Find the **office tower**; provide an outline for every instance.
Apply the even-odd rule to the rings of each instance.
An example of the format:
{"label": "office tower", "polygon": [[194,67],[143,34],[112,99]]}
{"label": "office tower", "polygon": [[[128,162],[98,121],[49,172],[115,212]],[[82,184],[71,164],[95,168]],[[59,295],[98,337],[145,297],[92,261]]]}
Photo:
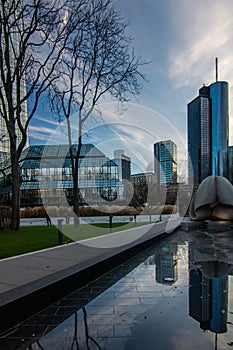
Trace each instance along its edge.
{"label": "office tower", "polygon": [[[3,88],[3,76],[6,81],[7,72],[9,66],[10,68],[12,77],[11,78],[12,86],[13,90],[12,95],[13,101],[12,101],[15,111],[19,105],[18,98],[22,99],[26,94],[26,78],[21,77],[20,84],[17,83],[14,71],[16,66],[19,62],[18,58],[20,55],[21,46],[20,33],[22,27],[19,19],[13,23],[14,16],[10,16],[8,23],[8,32],[9,34],[6,38],[3,31],[0,35],[0,46],[5,62],[8,58],[10,63],[1,73],[0,76],[0,87],[2,90],[3,98],[5,98],[5,92]],[[0,103],[0,161],[10,154],[10,140],[9,135],[7,131],[6,124],[2,115],[4,113],[8,113],[9,108],[7,103],[5,103],[6,111]],[[23,127],[26,122],[27,118],[27,100],[20,104],[21,111],[20,116]],[[16,127],[17,145],[21,141],[22,137],[16,122]],[[7,5],[0,0],[0,8],[3,6],[10,6],[10,1]]]}
{"label": "office tower", "polygon": [[119,181],[126,180],[130,181],[131,171],[131,158],[125,155],[125,154],[124,150],[115,150],[114,153],[114,162],[118,165],[119,173]]}
{"label": "office tower", "polygon": [[233,147],[232,145],[228,147],[228,178],[231,183],[233,183]]}
{"label": "office tower", "polygon": [[229,117],[228,86],[228,82],[223,82],[218,81],[210,85],[210,96],[212,104],[212,136],[212,175],[228,176],[228,171],[227,157],[229,137]]}
{"label": "office tower", "polygon": [[210,88],[204,85],[199,91],[199,96],[192,101],[188,104],[188,155],[189,153],[188,171],[189,183],[199,183],[205,178],[211,174],[211,160],[209,152],[211,148],[211,109]]}
{"label": "office tower", "polygon": [[209,175],[222,176],[228,177],[228,160],[227,156],[228,150],[229,131],[228,96],[228,83],[224,81],[217,81],[209,86],[203,86],[199,91],[199,95],[188,104],[188,152],[189,156],[188,173],[189,182],[191,183],[198,184]]}
{"label": "office tower", "polygon": [[165,141],[161,141],[154,144],[154,171],[157,176],[159,185],[160,184],[167,184],[176,183],[177,181],[177,148],[176,144],[172,141],[171,140],[167,140]]}

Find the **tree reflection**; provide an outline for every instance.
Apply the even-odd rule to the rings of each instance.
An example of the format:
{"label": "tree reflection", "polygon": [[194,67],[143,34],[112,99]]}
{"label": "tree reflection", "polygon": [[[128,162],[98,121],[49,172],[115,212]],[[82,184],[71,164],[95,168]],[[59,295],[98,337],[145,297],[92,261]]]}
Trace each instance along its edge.
{"label": "tree reflection", "polygon": [[74,335],[73,340],[71,346],[71,350],[73,350],[74,349],[74,345],[76,345],[76,349],[79,350],[78,335],[78,315],[77,310],[74,315]]}
{"label": "tree reflection", "polygon": [[90,340],[96,345],[99,350],[101,350],[101,348],[98,343],[94,340],[94,338],[89,335],[87,319],[87,315],[86,308],[84,307],[82,307],[82,309],[84,317],[85,333],[86,345],[88,350],[90,350],[89,344],[89,340]]}

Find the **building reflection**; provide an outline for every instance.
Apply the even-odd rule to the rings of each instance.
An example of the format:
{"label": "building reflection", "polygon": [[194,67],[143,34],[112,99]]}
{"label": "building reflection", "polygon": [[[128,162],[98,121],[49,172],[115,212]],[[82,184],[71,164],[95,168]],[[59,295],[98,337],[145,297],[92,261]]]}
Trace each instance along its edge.
{"label": "building reflection", "polygon": [[173,243],[174,244],[169,244],[162,247],[158,254],[155,255],[155,263],[156,281],[163,284],[165,283],[169,283],[171,284],[177,281],[178,275],[178,267],[177,260],[178,262],[177,253],[177,244]]}
{"label": "building reflection", "polygon": [[200,323],[200,328],[204,330],[209,330],[215,333],[215,334],[227,332],[228,298],[228,275],[233,269],[231,248],[231,244],[227,245],[228,239],[226,235],[224,240],[216,235],[208,236],[203,233],[196,235],[195,239],[191,239],[189,243],[189,315]]}
{"label": "building reflection", "polygon": [[199,322],[200,322],[200,328],[204,330],[210,330],[216,333],[223,333],[227,331],[227,320],[228,298],[227,291],[228,281],[228,277],[218,278],[209,279],[202,273],[200,269],[192,270],[190,272],[190,277],[189,284],[190,282],[189,293],[189,315]]}

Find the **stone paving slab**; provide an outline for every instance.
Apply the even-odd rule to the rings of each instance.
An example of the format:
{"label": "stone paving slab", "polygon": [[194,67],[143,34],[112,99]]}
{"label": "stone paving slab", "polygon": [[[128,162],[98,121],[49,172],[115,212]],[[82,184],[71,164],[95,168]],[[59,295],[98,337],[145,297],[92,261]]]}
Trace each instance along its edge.
{"label": "stone paving slab", "polygon": [[[72,275],[75,279],[74,289],[79,286],[79,282],[91,280],[95,267],[99,275],[105,270],[110,269],[114,259],[115,266],[121,254],[126,254],[125,259],[130,250],[139,247],[148,241],[158,239],[165,234],[167,228],[179,226],[180,220],[173,220],[172,224],[170,221],[151,224],[119,232],[101,236],[48,249],[10,258],[4,259],[0,261],[0,312],[4,311],[6,315],[10,315],[9,310],[13,311],[15,305],[22,304],[21,307],[34,295],[38,295],[41,290],[44,297],[51,286],[66,290],[65,280],[72,284]],[[2,328],[0,323],[0,331]]]}

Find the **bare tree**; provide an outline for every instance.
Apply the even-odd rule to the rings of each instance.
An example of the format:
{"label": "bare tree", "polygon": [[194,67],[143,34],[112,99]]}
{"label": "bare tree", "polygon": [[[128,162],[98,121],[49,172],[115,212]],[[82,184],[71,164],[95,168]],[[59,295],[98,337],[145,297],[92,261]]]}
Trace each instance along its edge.
{"label": "bare tree", "polygon": [[[67,123],[67,131],[72,167],[73,191],[73,198],[76,226],[79,222],[78,216],[79,212],[79,184],[78,186],[79,174],[78,170],[80,154],[82,146],[82,135],[83,125],[96,108],[104,95],[108,95],[121,103],[128,101],[130,96],[139,94],[141,86],[139,82],[140,78],[145,79],[140,71],[140,67],[145,64],[140,58],[136,57],[131,46],[131,38],[127,37],[125,31],[127,25],[113,6],[112,0],[90,0],[90,6],[94,10],[88,20],[75,30],[66,47],[65,54],[62,58],[59,71],[60,79],[59,85],[55,82],[53,85],[54,92],[53,99],[53,107],[58,111],[60,116],[64,116]],[[76,138],[78,145],[77,149],[72,148],[72,132],[71,117],[75,109],[77,113],[77,136]],[[84,14],[84,18],[88,17]]]}
{"label": "bare tree", "polygon": [[[80,14],[84,12],[83,8],[89,6],[87,0],[1,0],[0,7],[0,118],[2,119],[9,141],[9,146],[11,161],[12,185],[12,228],[16,230],[19,228],[20,212],[20,191],[19,162],[20,156],[27,142],[27,137],[28,125],[36,110],[41,95],[58,77],[55,69],[59,62],[72,32],[80,23],[84,21]],[[31,109],[27,112],[27,101],[31,96]]]}

